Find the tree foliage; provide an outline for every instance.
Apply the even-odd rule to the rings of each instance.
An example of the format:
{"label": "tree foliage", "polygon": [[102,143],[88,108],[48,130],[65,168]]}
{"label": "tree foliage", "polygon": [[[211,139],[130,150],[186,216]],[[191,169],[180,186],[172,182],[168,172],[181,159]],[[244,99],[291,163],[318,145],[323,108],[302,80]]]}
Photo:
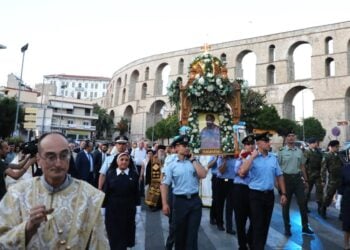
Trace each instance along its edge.
{"label": "tree foliage", "polygon": [[125,118],[121,118],[121,120],[117,123],[116,128],[117,131],[119,131],[120,135],[125,135],[128,131],[129,133],[128,128],[129,120]]}
{"label": "tree foliage", "polygon": [[178,116],[177,114],[173,114],[155,124],[154,129],[153,131],[153,127],[149,127],[146,131],[146,137],[151,140],[152,140],[152,133],[153,135],[153,139],[154,141],[160,139],[168,139],[177,135],[180,127]]}
{"label": "tree foliage", "polygon": [[320,121],[313,117],[309,117],[309,118],[304,119],[304,127],[302,125],[298,125],[299,127],[297,134],[298,138],[303,138],[303,130],[304,128],[305,139],[306,140],[307,140],[313,137],[321,141],[323,140],[326,134],[326,130],[323,128],[321,123],[320,122]]}
{"label": "tree foliage", "polygon": [[107,136],[111,134],[113,129],[114,124],[113,122],[113,118],[109,115],[105,109],[101,108],[98,104],[94,104],[93,109],[93,113],[94,113],[98,115],[98,120],[94,120],[92,124],[95,126],[96,126],[96,138],[98,139],[102,139],[104,135],[105,132]]}
{"label": "tree foliage", "polygon": [[[3,97],[5,98],[0,98],[0,112],[1,116],[0,123],[0,138],[4,138],[9,137],[12,133],[14,128],[15,122],[16,110],[17,106],[17,102],[15,98],[11,98]],[[24,112],[22,108],[20,106],[18,120],[18,124],[22,124],[22,123],[24,119]]]}

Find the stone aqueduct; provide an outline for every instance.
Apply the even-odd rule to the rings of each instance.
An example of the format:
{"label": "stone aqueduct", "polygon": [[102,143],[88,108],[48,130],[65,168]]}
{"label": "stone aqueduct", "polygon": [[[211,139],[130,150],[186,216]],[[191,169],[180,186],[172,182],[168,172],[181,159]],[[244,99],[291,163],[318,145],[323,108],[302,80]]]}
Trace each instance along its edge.
{"label": "stone aqueduct", "polygon": [[[325,143],[334,138],[330,130],[341,121],[348,121],[350,116],[350,22],[338,23],[240,40],[211,45],[210,53],[226,61],[230,79],[243,78],[243,68],[242,61],[244,56],[251,52],[256,54],[256,85],[251,87],[262,92],[266,92],[268,103],[275,105],[281,117],[293,119],[294,109],[292,102],[297,93],[306,88],[312,91],[315,98],[313,102],[313,116],[320,120],[322,124],[327,130]],[[126,65],[115,72],[109,85],[106,98],[106,108],[113,117],[116,124],[122,116],[131,121],[130,127],[131,139],[136,140],[142,138],[146,129],[161,119],[160,111],[164,105],[166,110],[171,110],[167,96],[162,94],[162,71],[168,64],[170,68],[169,81],[174,80],[180,77],[183,81],[187,81],[188,66],[196,56],[202,52],[200,47],[154,55],[137,60]],[[293,57],[293,53],[300,44],[309,44],[311,48],[311,76],[306,79],[296,79]],[[339,128],[341,133],[338,138],[341,142],[350,139],[350,131],[345,122]]]}

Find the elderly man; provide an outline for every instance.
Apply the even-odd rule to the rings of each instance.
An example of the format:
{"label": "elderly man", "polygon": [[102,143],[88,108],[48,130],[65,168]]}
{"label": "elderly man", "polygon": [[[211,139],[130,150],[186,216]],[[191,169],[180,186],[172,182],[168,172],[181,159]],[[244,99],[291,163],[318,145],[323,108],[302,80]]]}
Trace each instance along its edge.
{"label": "elderly man", "polygon": [[57,132],[50,132],[39,138],[37,160],[43,171],[43,176],[24,181],[12,186],[4,197],[0,204],[0,249],[109,249],[105,226],[100,212],[100,208],[104,198],[104,194],[85,182],[72,178],[67,173],[69,166],[70,153],[68,143],[64,135]]}

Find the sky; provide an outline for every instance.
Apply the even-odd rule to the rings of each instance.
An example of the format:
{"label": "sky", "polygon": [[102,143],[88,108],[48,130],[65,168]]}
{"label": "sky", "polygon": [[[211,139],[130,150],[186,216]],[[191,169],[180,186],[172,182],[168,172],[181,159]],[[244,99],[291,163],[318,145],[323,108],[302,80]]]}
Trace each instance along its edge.
{"label": "sky", "polygon": [[116,70],[135,60],[156,54],[202,46],[205,43],[213,44],[328,24],[349,21],[350,0],[344,0],[240,0],[178,0],[174,1],[164,0],[130,0],[124,1],[108,0],[1,0],[0,9],[0,43],[8,48],[0,50],[0,85],[6,85],[8,74],[13,73],[20,78],[22,58],[21,47],[29,42],[29,48],[25,53],[23,69],[23,81],[31,86],[42,81],[44,75],[53,74],[66,74],[111,77]]}

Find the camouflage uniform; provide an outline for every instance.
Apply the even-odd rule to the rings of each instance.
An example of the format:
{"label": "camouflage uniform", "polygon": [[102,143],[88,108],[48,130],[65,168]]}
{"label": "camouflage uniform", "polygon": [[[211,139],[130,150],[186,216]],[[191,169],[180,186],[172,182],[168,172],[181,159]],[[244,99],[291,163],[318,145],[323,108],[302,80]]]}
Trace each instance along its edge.
{"label": "camouflage uniform", "polygon": [[326,183],[327,173],[328,171],[328,182],[326,190],[326,193],[323,200],[323,204],[324,208],[328,207],[331,203],[334,195],[341,183],[341,172],[343,164],[341,159],[339,153],[335,152],[329,152],[324,155],[321,165],[322,165],[321,176],[323,184],[324,183]]}
{"label": "camouflage uniform", "polygon": [[315,149],[311,149],[305,150],[304,154],[305,160],[306,158],[305,166],[308,178],[308,183],[309,189],[308,187],[307,193],[306,206],[310,198],[310,194],[312,190],[314,185],[315,185],[316,189],[316,202],[318,203],[319,209],[320,207],[322,202],[323,196],[323,188],[321,176],[321,164],[323,156],[322,152],[318,149],[317,148]]}

